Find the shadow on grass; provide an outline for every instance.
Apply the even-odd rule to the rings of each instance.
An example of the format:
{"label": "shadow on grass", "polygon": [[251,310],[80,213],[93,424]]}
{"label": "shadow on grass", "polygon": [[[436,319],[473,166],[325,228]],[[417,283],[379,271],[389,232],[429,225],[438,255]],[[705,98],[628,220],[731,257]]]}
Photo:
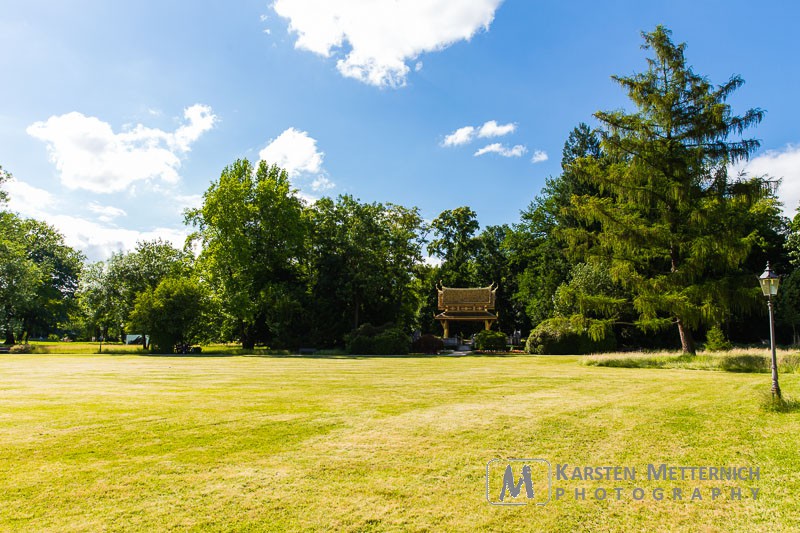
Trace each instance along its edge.
{"label": "shadow on grass", "polygon": [[768,392],[764,392],[762,395],[761,404],[761,409],[766,412],[783,413],[787,413],[800,411],[800,402],[792,398],[785,395],[780,398],[777,397]]}
{"label": "shadow on grass", "polygon": [[499,358],[530,357],[529,355],[511,354],[480,354],[466,353],[430,355],[426,354],[386,355],[360,355],[338,354],[285,354],[233,353],[211,353],[189,354],[165,354],[143,353],[129,353],[112,355],[134,355],[148,357],[198,358],[218,358],[241,357],[287,359],[330,359],[353,360],[382,359],[415,359],[468,358]]}

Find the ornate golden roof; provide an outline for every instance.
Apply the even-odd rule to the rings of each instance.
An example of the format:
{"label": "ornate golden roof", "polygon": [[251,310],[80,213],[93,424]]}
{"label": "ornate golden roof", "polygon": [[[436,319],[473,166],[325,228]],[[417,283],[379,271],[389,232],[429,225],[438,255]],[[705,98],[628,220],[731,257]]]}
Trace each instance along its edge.
{"label": "ornate golden roof", "polygon": [[476,288],[454,288],[441,286],[441,282],[437,287],[438,293],[438,309],[446,311],[485,311],[490,309],[494,309],[497,286],[493,283],[491,286]]}

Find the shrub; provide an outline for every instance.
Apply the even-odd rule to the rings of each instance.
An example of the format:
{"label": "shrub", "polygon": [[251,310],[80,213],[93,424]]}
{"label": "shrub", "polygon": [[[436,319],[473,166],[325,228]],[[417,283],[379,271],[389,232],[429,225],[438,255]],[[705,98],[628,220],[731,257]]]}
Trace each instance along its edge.
{"label": "shrub", "polygon": [[413,342],[411,351],[414,353],[421,353],[435,355],[440,351],[444,349],[444,343],[442,339],[434,335],[428,334],[422,336]]}
{"label": "shrub", "polygon": [[616,348],[616,339],[613,334],[607,335],[602,339],[595,341],[590,338],[585,332],[576,330],[572,323],[567,318],[553,318],[541,322],[531,333],[526,343],[526,351],[531,354],[550,355],[585,354],[612,351]]}
{"label": "shrub", "polygon": [[17,344],[10,347],[9,353],[16,354],[29,354],[33,352],[32,346],[29,344]]}
{"label": "shrub", "polygon": [[47,340],[53,342],[58,342],[60,339],[58,335],[53,333],[52,333],[48,335]]}
{"label": "shrub", "polygon": [[705,347],[706,351],[728,351],[732,349],[732,344],[726,339],[724,334],[719,326],[713,326],[707,333]]}
{"label": "shrub", "polygon": [[492,351],[506,351],[507,347],[505,334],[499,331],[484,330],[475,335],[475,347],[477,350]]}
{"label": "shrub", "polygon": [[403,355],[408,354],[410,346],[410,337],[399,328],[390,324],[380,327],[376,327],[369,324],[364,324],[347,336],[346,343],[347,353],[357,355]]}

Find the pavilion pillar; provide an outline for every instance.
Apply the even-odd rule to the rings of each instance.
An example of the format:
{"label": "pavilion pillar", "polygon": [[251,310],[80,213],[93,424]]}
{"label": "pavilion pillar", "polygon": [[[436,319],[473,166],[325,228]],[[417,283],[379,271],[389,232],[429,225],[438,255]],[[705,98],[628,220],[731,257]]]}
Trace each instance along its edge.
{"label": "pavilion pillar", "polygon": [[444,338],[449,338],[449,321],[447,320],[443,320],[442,322],[444,333]]}
{"label": "pavilion pillar", "polygon": [[487,331],[491,329],[491,321],[489,320],[485,320],[485,330],[487,330]]}

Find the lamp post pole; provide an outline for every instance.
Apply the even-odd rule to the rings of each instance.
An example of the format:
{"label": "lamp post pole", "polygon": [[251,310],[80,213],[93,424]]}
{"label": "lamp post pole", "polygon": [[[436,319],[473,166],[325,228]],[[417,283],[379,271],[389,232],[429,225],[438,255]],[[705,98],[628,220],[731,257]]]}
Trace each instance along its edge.
{"label": "lamp post pole", "polygon": [[771,391],[773,396],[781,399],[781,392],[778,379],[775,336],[775,327],[772,297],[768,297],[768,303],[770,323],[771,362],[772,386]]}
{"label": "lamp post pole", "polygon": [[773,397],[781,398],[781,392],[778,380],[778,373],[776,351],[774,314],[772,298],[777,295],[780,279],[778,275],[772,271],[769,261],[767,263],[766,270],[759,276],[759,280],[763,294],[767,297],[768,301],[770,328],[771,362],[772,386],[771,390]]}

